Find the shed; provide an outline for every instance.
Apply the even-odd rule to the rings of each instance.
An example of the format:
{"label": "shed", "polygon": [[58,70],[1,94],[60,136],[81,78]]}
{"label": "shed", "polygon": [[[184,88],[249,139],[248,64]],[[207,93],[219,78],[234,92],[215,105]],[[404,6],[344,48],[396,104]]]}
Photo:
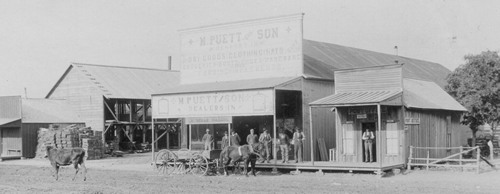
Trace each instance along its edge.
{"label": "shed", "polygon": [[2,159],[15,158],[31,158],[35,157],[38,139],[38,130],[41,128],[47,128],[52,124],[64,125],[75,124],[79,124],[84,125],[84,122],[72,110],[65,100],[39,99],[22,98],[19,96],[5,96],[0,98],[0,155]]}
{"label": "shed", "polygon": [[[407,78],[403,77],[404,65],[389,65],[369,68],[339,70],[335,72],[335,94],[320,99],[310,103],[310,109],[319,108],[334,109],[337,114],[335,127],[336,145],[332,148],[334,155],[333,165],[369,170],[384,170],[399,167],[406,164],[409,152],[409,146],[426,147],[444,147],[461,146],[465,141],[467,128],[460,124],[460,116],[466,109],[434,82]],[[366,144],[369,140],[362,140],[364,131],[371,131],[375,137],[371,144]],[[449,151],[435,151],[431,153],[431,157],[443,157],[453,154]],[[417,157],[426,153],[415,153]],[[313,127],[312,134],[317,130]],[[370,157],[369,149],[373,150]]]}
{"label": "shed", "polygon": [[[60,78],[47,95],[46,98],[51,99],[66,99],[73,110],[80,115],[84,122],[94,130],[103,132],[103,140],[108,143],[113,142],[121,149],[131,149],[136,145],[133,143],[145,143],[151,136],[146,131],[151,131],[151,93],[165,87],[179,84],[179,72],[166,69],[159,69],[98,65],[92,64],[72,63]],[[166,137],[160,141],[160,146],[164,148],[168,147]],[[176,134],[172,134],[172,139],[178,138]]]}

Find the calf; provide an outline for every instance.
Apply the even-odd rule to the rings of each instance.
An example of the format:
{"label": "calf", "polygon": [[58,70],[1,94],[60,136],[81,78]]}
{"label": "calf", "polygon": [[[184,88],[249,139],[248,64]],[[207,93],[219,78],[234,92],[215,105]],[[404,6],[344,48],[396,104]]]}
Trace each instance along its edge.
{"label": "calf", "polygon": [[76,170],[75,174],[72,180],[75,180],[77,174],[79,170],[79,164],[82,168],[83,166],[84,182],[86,179],[86,174],[87,170],[84,163],[84,159],[86,154],[86,151],[82,148],[64,148],[58,149],[51,146],[47,146],[46,151],[47,151],[46,156],[50,161],[55,170],[55,176],[57,181],[58,179],[58,175],[59,167],[61,166],[65,166],[73,164]]}

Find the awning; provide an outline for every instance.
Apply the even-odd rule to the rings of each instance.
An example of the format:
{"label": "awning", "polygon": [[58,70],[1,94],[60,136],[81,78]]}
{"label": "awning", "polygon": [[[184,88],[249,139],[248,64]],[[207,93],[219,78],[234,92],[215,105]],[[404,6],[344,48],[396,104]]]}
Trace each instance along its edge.
{"label": "awning", "polygon": [[156,95],[171,94],[192,93],[213,92],[224,91],[247,90],[269,88],[273,88],[280,85],[294,81],[300,77],[278,77],[276,78],[270,78],[256,79],[242,80],[222,82],[216,82],[193,84],[184,84],[173,87],[166,88],[152,95],[154,96]]}
{"label": "awning", "polygon": [[0,118],[0,126],[8,124],[14,122],[18,120],[20,120],[20,118]]}
{"label": "awning", "polygon": [[312,106],[356,106],[365,105],[382,104],[385,102],[389,103],[392,105],[398,105],[396,104],[402,105],[401,101],[397,101],[401,95],[402,91],[392,90],[385,90],[383,91],[374,91],[352,92],[338,93],[315,101],[309,104]]}

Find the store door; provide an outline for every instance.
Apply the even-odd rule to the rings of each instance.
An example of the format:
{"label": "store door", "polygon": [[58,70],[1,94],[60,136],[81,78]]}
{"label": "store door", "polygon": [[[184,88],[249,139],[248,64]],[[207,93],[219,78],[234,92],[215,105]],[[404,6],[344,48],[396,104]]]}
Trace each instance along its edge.
{"label": "store door", "polygon": [[372,160],[372,162],[376,162],[377,160],[376,155],[377,157],[376,150],[377,152],[376,141],[378,137],[376,135],[376,122],[366,122],[361,124],[361,137],[362,137],[365,130],[372,132],[375,137],[372,141],[371,146],[371,153],[369,153],[369,150],[370,146],[365,144],[365,141],[362,141],[362,155],[363,161],[368,161],[367,154],[371,154]]}
{"label": "store door", "polygon": [[2,140],[1,141],[3,145],[1,146],[2,148],[2,156],[21,156],[21,147],[22,149],[21,142],[22,144],[20,133],[20,128],[2,128],[0,131]]}

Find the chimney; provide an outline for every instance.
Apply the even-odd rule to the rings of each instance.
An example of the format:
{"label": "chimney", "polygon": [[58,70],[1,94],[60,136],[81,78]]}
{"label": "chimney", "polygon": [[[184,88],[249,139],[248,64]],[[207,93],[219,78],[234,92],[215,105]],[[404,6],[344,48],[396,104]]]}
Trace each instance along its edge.
{"label": "chimney", "polygon": [[395,55],[398,56],[398,46],[394,46]]}
{"label": "chimney", "polygon": [[168,56],[168,68],[167,66],[168,69],[166,70],[172,70],[172,57],[170,56]]}

